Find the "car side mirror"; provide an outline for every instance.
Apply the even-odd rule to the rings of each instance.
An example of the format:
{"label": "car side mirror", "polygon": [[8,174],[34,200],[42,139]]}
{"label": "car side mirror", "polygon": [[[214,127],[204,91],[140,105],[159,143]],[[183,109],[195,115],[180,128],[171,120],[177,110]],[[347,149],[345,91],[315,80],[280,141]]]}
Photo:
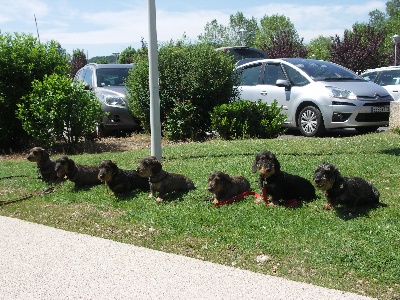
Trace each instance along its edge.
{"label": "car side mirror", "polygon": [[285,79],[278,79],[276,82],[276,86],[281,87],[285,87],[285,91],[290,91],[291,89],[291,85],[289,81]]}

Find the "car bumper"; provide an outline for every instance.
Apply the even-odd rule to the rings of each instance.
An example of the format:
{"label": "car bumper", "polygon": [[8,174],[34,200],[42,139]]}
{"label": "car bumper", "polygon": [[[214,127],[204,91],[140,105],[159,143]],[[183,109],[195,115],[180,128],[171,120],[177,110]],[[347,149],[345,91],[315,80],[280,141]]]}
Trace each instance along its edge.
{"label": "car bumper", "polygon": [[112,107],[112,109],[103,106],[103,110],[107,115],[103,117],[102,122],[105,130],[136,130],[140,128],[140,124],[139,123],[126,108]]}
{"label": "car bumper", "polygon": [[389,123],[390,102],[357,102],[353,103],[345,102],[333,101],[331,105],[327,107],[326,111],[323,112],[325,127],[328,128],[334,128],[376,126],[387,126]]}

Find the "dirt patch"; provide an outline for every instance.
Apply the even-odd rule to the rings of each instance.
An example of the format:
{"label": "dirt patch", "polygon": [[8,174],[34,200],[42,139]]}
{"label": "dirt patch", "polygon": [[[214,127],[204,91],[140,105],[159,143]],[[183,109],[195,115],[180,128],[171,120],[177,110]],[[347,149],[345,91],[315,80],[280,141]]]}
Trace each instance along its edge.
{"label": "dirt patch", "polygon": [[[90,140],[86,140],[76,145],[66,147],[65,145],[60,144],[54,149],[48,150],[52,156],[57,155],[62,155],[86,153],[118,152],[150,148],[151,146],[151,136],[148,134],[132,134],[125,136],[116,136]],[[18,153],[4,154],[0,155],[0,161],[16,161],[25,160],[29,150],[36,145],[33,145],[24,151]]]}

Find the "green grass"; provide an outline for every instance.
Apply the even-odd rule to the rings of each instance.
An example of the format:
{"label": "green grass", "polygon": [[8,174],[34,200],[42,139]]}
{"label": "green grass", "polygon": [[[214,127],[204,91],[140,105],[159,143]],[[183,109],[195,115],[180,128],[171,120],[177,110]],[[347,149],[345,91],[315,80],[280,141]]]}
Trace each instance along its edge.
{"label": "green grass", "polygon": [[[400,135],[388,132],[351,137],[225,141],[215,140],[203,143],[190,143],[163,147],[163,166],[168,171],[185,174],[194,181],[197,189],[186,194],[179,194],[158,205],[143,192],[134,193],[119,199],[108,194],[104,185],[78,191],[73,191],[73,185],[69,181],[53,193],[40,197],[34,197],[17,203],[0,206],[0,215],[14,217],[55,227],[196,258],[295,280],[384,299],[399,299],[400,295],[400,170]],[[234,175],[243,175],[249,179],[254,190],[260,192],[256,182],[257,175],[250,172],[255,153],[265,149],[274,152],[280,161],[283,170],[311,179],[314,171],[319,164],[326,161],[335,164],[344,176],[358,176],[373,182],[380,192],[383,206],[351,216],[341,211],[326,211],[321,209],[325,201],[322,193],[318,191],[318,199],[294,209],[253,204],[254,197],[247,197],[242,201],[216,208],[207,200],[210,196],[206,189],[208,175],[216,169]],[[22,195],[43,189],[45,185],[36,178],[35,165],[27,161],[0,161],[0,177],[27,174],[29,178],[0,179],[0,194],[3,200],[16,199]],[[98,165],[102,159],[112,159],[122,168],[131,169],[136,167],[141,158],[150,154],[148,149],[132,151],[71,156],[77,163]],[[263,255],[264,260],[256,260]]]}

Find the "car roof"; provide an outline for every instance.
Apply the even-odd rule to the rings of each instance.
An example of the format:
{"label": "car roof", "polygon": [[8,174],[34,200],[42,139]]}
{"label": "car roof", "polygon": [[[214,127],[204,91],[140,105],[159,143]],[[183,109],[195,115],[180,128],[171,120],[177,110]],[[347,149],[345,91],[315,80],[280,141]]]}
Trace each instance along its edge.
{"label": "car roof", "polygon": [[238,61],[236,68],[237,67],[250,64],[257,62],[261,63],[268,62],[273,62],[280,63],[284,61],[286,61],[293,64],[299,63],[302,59],[281,58],[254,58],[249,59],[245,59]]}
{"label": "car roof", "polygon": [[94,63],[90,63],[85,66],[92,66],[97,69],[114,68],[132,68],[133,66],[133,64],[102,64]]}
{"label": "car roof", "polygon": [[389,70],[393,70],[400,69],[400,66],[388,66],[386,67],[382,67],[370,69],[365,70],[365,71],[361,73],[363,74],[369,72],[382,71]]}
{"label": "car roof", "polygon": [[224,46],[222,47],[217,48],[214,50],[221,50],[236,49],[253,49],[261,51],[261,50],[247,46]]}
{"label": "car roof", "polygon": [[315,61],[321,63],[327,63],[340,66],[340,67],[345,68],[345,67],[329,61],[318,60],[314,59],[300,58],[260,58],[262,59],[250,60],[244,60],[240,65],[250,64],[258,61],[262,63],[267,62],[274,62],[276,63],[287,62],[295,66],[301,64],[305,62],[312,63],[310,62]]}

